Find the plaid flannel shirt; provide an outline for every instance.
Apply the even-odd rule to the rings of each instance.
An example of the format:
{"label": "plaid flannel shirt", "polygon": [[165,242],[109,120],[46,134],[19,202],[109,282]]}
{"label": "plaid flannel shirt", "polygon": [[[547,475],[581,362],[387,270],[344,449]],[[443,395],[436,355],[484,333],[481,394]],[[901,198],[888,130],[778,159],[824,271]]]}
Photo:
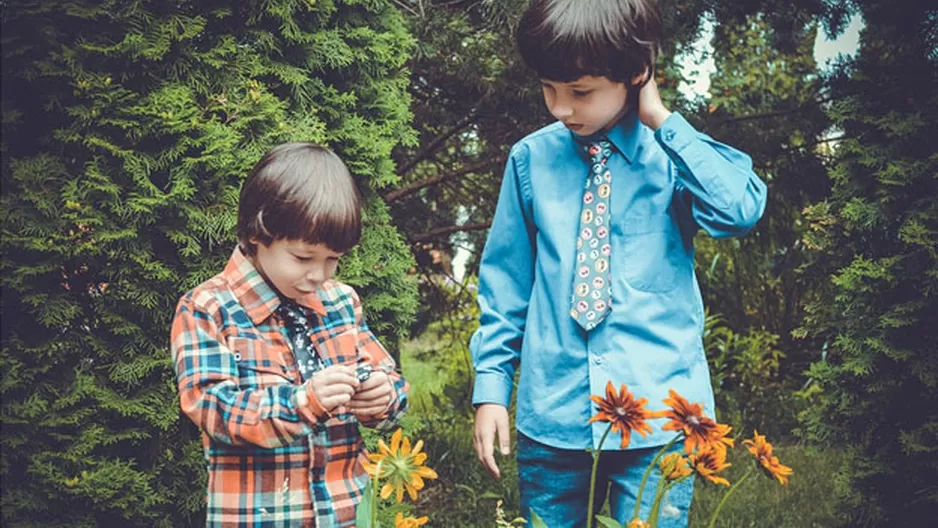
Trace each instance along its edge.
{"label": "plaid flannel shirt", "polygon": [[[187,293],[179,302],[171,332],[171,343],[182,411],[201,429],[208,467],[207,526],[318,527],[354,527],[355,512],[368,479],[360,462],[366,458],[356,417],[343,406],[327,413],[308,382],[302,381],[282,323],[276,310],[280,303],[278,296],[238,248],[223,272]],[[364,426],[386,429],[392,427],[406,407],[407,382],[395,371],[395,363],[365,324],[359,299],[352,287],[330,280],[318,292],[296,301],[313,312],[312,344],[326,364],[355,364],[361,357],[390,375],[394,389],[387,412]]]}

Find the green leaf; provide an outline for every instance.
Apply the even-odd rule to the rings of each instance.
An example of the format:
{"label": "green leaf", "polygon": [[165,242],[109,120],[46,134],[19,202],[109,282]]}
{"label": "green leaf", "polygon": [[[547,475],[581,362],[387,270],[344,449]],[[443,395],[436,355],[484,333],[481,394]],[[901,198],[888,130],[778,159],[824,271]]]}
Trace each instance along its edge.
{"label": "green leaf", "polygon": [[600,515],[596,515],[596,520],[600,525],[606,528],[622,528],[622,526],[615,520],[611,518]]}
{"label": "green leaf", "polygon": [[547,528],[546,523],[532,510],[530,511],[531,517],[531,528]]}
{"label": "green leaf", "polygon": [[368,484],[363,492],[363,497],[357,508],[355,526],[359,528],[372,528],[371,523],[371,514],[373,505],[372,500],[372,495],[373,481],[369,480]]}

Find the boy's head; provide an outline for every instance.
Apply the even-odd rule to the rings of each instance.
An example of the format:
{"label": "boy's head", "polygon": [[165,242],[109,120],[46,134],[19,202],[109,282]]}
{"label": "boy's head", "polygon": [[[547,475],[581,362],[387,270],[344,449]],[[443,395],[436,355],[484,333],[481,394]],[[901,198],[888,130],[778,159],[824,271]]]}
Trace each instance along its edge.
{"label": "boy's head", "polygon": [[361,199],[355,183],[344,163],[329,149],[310,143],[287,143],[275,147],[256,164],[242,187],[239,202],[237,232],[241,248],[265,278],[287,297],[296,298],[314,292],[335,273],[339,257],[357,244],[361,235]]}
{"label": "boy's head", "polygon": [[536,72],[543,85],[545,101],[552,114],[577,134],[588,135],[604,129],[616,121],[637,103],[637,93],[653,71],[661,38],[660,18],[654,0],[534,0],[522,16],[516,34],[517,45],[524,62]]}

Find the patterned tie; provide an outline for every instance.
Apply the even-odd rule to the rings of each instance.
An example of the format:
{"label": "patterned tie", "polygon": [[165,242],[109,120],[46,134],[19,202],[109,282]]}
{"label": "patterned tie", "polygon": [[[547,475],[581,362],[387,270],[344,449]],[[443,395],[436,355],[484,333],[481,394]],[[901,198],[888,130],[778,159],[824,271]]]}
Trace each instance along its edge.
{"label": "patterned tie", "polygon": [[577,242],[577,249],[573,287],[571,315],[586,331],[592,330],[604,319],[611,306],[610,258],[611,248],[609,241],[609,202],[611,190],[611,173],[606,167],[608,158],[612,152],[612,146],[604,137],[586,146],[590,159],[590,170],[584,190]]}
{"label": "patterned tie", "polygon": [[281,299],[281,303],[277,310],[286,325],[287,333],[294,353],[301,376],[304,381],[308,379],[317,371],[324,367],[321,359],[313,349],[310,337],[311,325],[305,312],[297,303],[287,299]]}

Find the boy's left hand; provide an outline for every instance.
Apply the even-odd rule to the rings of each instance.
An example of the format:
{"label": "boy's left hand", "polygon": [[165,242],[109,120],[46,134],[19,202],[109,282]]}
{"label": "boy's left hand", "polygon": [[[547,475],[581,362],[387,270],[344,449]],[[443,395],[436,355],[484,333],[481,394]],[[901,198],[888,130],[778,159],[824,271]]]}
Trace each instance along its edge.
{"label": "boy's left hand", "polygon": [[[639,92],[638,109],[638,115],[641,122],[653,130],[657,130],[662,124],[671,114],[662,102],[655,78],[652,76]],[[647,71],[645,75],[650,75]]]}
{"label": "boy's left hand", "polygon": [[348,410],[360,418],[372,418],[382,414],[386,411],[391,401],[393,386],[389,376],[380,370],[375,370],[367,380],[362,383],[347,405]]}

